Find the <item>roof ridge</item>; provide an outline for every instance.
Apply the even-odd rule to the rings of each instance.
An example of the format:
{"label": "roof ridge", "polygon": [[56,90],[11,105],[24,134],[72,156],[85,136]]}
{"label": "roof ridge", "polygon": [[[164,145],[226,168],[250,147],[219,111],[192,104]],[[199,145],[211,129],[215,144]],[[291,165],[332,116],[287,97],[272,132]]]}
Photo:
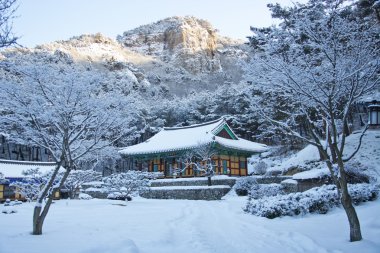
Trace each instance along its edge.
{"label": "roof ridge", "polygon": [[0,159],[0,164],[7,164],[22,165],[26,165],[43,166],[52,166],[57,164],[58,163],[52,162],[42,162],[28,161],[12,160],[8,160]]}
{"label": "roof ridge", "polygon": [[219,119],[211,121],[198,124],[190,125],[191,126],[175,127],[165,127],[162,129],[167,130],[175,130],[186,129],[199,127],[213,124],[218,122],[222,120],[224,120],[224,118],[219,118]]}

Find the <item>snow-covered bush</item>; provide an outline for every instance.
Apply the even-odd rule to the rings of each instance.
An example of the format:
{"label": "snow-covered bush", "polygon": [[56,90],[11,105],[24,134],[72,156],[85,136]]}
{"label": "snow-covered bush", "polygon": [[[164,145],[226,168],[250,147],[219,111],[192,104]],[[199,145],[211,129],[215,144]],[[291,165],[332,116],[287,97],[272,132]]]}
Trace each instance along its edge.
{"label": "snow-covered bush", "polygon": [[[319,213],[323,214],[327,213],[329,209],[340,205],[340,203],[335,185],[325,185],[320,187],[311,189],[304,192],[293,193],[286,195],[280,195],[261,198],[257,199],[251,198],[249,199],[245,208],[243,209],[247,212],[257,216],[265,217],[270,219],[282,216],[287,216],[302,215],[308,213]],[[353,201],[353,203],[357,204],[361,202],[373,200],[377,198],[379,191],[379,186],[368,184],[357,184],[355,185],[349,185],[349,191]]]}
{"label": "snow-covered bush", "polygon": [[10,214],[17,213],[17,212],[18,211],[13,208],[9,208],[7,207],[3,209],[2,212],[2,213],[6,214]]}
{"label": "snow-covered bush", "polygon": [[238,178],[234,187],[236,194],[240,196],[246,196],[252,187],[253,185],[257,185],[257,182],[255,178],[253,177],[245,177],[241,178]]}
{"label": "snow-covered bush", "polygon": [[131,201],[132,199],[132,197],[124,193],[118,192],[113,192],[107,195],[107,199],[116,200],[124,200]]}
{"label": "snow-covered bush", "polygon": [[129,171],[125,173],[121,173],[113,174],[107,177],[103,178],[104,184],[102,188],[105,187],[109,193],[117,192],[127,196],[133,195],[137,195],[141,191],[145,190],[149,183],[149,178],[153,178],[152,173],[147,172],[135,171]]}
{"label": "snow-covered bush", "polygon": [[249,198],[252,199],[259,199],[265,197],[280,195],[284,194],[283,187],[281,184],[254,184],[249,191]]}
{"label": "snow-covered bush", "polygon": [[255,199],[270,196],[274,196],[278,194],[284,194],[283,190],[283,186],[279,184],[258,184],[256,178],[252,177],[246,177],[242,178],[239,178],[236,182],[235,186],[234,187],[236,194],[240,196],[245,196],[249,195],[251,199],[252,198]]}
{"label": "snow-covered bush", "polygon": [[367,168],[359,162],[355,161],[353,161],[346,164],[345,167],[348,177],[349,183],[364,183],[375,182],[376,180],[375,178],[371,177],[368,173]]}
{"label": "snow-covered bush", "polygon": [[44,174],[38,169],[40,168],[33,168],[23,171],[22,173],[24,177],[21,179],[14,182],[10,184],[10,186],[15,188],[15,192],[22,195],[23,197],[29,201],[32,201],[36,199],[40,191],[43,186],[47,181],[49,176],[49,173]]}
{"label": "snow-covered bush", "polygon": [[76,171],[71,171],[64,184],[64,188],[68,191],[70,199],[71,198],[75,198],[77,193],[78,193],[81,186],[85,183],[92,182],[101,179],[101,173],[93,170],[74,170]]}
{"label": "snow-covered bush", "polygon": [[263,161],[262,161],[258,162],[258,163],[254,165],[253,170],[253,174],[258,175],[264,175],[267,171],[268,165]]}
{"label": "snow-covered bush", "polygon": [[84,200],[89,200],[94,198],[92,197],[88,194],[84,193],[80,193],[78,197],[79,199]]}
{"label": "snow-covered bush", "polygon": [[376,199],[378,196],[380,189],[380,185],[370,184],[353,184],[349,185],[349,192],[352,199],[352,202],[356,205],[360,204],[362,202],[372,201]]}

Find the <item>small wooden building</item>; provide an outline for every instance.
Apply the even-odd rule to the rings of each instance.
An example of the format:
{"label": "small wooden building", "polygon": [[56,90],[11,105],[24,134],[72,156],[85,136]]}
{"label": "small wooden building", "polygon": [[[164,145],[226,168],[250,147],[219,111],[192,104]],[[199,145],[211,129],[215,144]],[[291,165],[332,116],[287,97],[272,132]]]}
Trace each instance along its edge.
{"label": "small wooden building", "polygon": [[211,158],[213,162],[214,174],[237,176],[244,176],[248,175],[247,158],[254,154],[266,151],[267,147],[266,145],[246,140],[238,137],[223,118],[214,121],[183,127],[166,127],[154,136],[142,143],[124,148],[119,151],[124,158],[134,159],[135,163],[135,169],[153,172],[162,172],[167,177],[171,177],[176,170],[181,172],[176,176],[187,177],[198,176],[192,166],[187,166],[183,161],[183,157],[190,151],[198,148],[203,145],[209,145],[214,151]]}
{"label": "small wooden building", "polygon": [[[4,178],[0,180],[0,203],[7,199],[16,200],[14,199],[21,200],[25,200],[24,196],[20,195],[15,188],[11,186],[11,183],[24,179],[26,175],[23,175],[23,171],[33,168],[39,168],[40,172],[44,173],[52,171],[55,167],[56,164],[52,162],[34,162],[24,161],[2,160],[0,158],[0,172],[3,174]],[[55,199],[60,199],[60,193],[56,193]]]}

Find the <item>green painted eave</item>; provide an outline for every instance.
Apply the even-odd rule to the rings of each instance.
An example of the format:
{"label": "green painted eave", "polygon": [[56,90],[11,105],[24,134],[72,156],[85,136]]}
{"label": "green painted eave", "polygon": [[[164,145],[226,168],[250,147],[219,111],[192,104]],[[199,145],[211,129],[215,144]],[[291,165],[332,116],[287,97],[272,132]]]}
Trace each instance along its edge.
{"label": "green painted eave", "polygon": [[213,132],[216,136],[223,130],[225,130],[233,140],[237,140],[238,139],[236,135],[233,132],[229,126],[225,123],[219,127]]}

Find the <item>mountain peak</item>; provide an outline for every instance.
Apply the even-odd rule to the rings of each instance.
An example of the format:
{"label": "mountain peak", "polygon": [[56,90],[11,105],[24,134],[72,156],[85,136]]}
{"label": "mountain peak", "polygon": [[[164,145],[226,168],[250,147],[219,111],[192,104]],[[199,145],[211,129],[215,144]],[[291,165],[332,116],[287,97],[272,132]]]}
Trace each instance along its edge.
{"label": "mountain peak", "polygon": [[217,32],[208,21],[189,16],[182,17],[178,16],[174,16],[156,22],[151,24],[141,26],[135,29],[123,33],[123,35],[116,37],[118,41],[127,48],[146,55],[154,56],[165,62],[172,62],[182,67],[192,73],[218,71],[220,68],[219,62],[215,55],[217,47]]}

